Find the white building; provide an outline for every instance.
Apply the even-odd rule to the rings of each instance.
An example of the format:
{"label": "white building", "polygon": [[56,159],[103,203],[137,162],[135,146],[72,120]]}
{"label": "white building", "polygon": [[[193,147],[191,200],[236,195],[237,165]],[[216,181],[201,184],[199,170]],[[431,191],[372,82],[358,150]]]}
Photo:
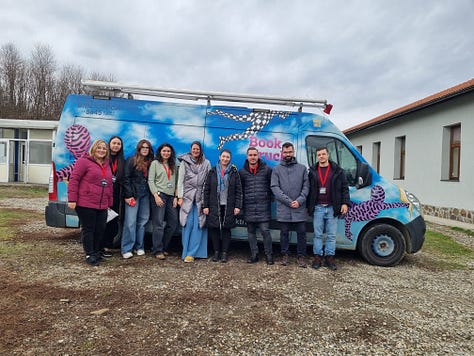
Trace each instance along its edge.
{"label": "white building", "polygon": [[51,167],[53,148],[53,143],[55,138],[58,125],[58,121],[20,120],[0,119],[0,182],[20,182],[27,183],[48,184]]}
{"label": "white building", "polygon": [[465,82],[345,130],[346,135],[373,167],[386,178],[414,193],[423,202],[425,214],[474,224],[474,79]]}

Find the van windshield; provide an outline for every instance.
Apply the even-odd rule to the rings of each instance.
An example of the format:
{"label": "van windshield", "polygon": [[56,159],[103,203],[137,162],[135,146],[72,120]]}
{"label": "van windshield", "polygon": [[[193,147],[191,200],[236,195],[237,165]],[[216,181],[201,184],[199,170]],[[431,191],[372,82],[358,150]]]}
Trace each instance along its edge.
{"label": "van windshield", "polygon": [[357,163],[356,159],[348,147],[341,141],[335,138],[323,136],[306,136],[306,145],[308,164],[312,166],[317,163],[316,154],[316,148],[321,147],[327,147],[329,154],[330,160],[336,162],[339,166],[345,170],[347,180],[349,185],[353,186],[356,185]]}

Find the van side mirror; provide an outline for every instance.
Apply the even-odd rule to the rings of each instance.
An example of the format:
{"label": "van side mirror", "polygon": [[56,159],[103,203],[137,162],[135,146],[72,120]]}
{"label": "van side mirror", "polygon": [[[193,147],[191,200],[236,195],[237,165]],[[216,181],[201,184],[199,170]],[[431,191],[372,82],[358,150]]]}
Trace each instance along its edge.
{"label": "van side mirror", "polygon": [[372,181],[372,177],[369,165],[367,163],[359,162],[357,164],[357,183],[356,188],[358,189],[371,185]]}

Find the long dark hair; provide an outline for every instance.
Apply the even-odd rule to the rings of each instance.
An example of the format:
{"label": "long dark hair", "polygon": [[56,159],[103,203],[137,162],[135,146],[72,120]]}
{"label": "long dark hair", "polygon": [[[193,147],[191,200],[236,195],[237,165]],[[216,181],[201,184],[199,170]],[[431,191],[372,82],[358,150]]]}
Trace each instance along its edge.
{"label": "long dark hair", "polygon": [[[147,139],[143,139],[138,142],[136,149],[133,160],[134,166],[135,168],[144,172],[146,172],[146,171],[154,156],[154,152],[151,145],[150,141],[146,140]],[[140,152],[141,148],[143,144],[147,144],[149,148],[147,156],[142,156]]]}
{"label": "long dark hair", "polygon": [[155,158],[158,162],[163,163],[163,158],[161,155],[161,150],[165,147],[166,147],[170,148],[171,154],[168,160],[168,165],[170,169],[170,170],[174,172],[176,156],[175,151],[172,145],[168,143],[162,143],[157,149]]}
{"label": "long dark hair", "polygon": [[[117,162],[117,170],[115,174],[117,176],[122,176],[124,171],[124,161],[125,163],[124,152],[123,141],[120,136],[115,135],[110,138],[108,142],[109,152],[110,153],[109,158],[109,162],[112,169],[113,162]],[[121,147],[119,151],[114,155],[113,155],[111,150],[110,148],[110,144],[113,139],[118,139],[121,143]]]}
{"label": "long dark hair", "polygon": [[202,164],[204,160],[204,158],[202,146],[200,142],[198,141],[193,141],[190,146],[191,150],[190,151],[192,150],[192,146],[195,145],[197,145],[200,149],[200,154],[197,159],[196,162],[198,164]]}

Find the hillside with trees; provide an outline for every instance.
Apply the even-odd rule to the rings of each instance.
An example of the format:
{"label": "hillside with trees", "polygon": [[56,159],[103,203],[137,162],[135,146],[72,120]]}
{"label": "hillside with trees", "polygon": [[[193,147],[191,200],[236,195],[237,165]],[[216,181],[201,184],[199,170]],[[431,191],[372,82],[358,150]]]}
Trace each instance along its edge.
{"label": "hillside with trees", "polygon": [[81,79],[86,79],[111,81],[115,80],[113,75],[94,72],[89,73],[79,65],[73,64],[58,64],[54,54],[50,46],[42,44],[36,44],[28,58],[24,58],[13,42],[0,46],[0,119],[7,119],[59,120],[63,104],[67,95],[73,93],[84,93],[81,84]]}

